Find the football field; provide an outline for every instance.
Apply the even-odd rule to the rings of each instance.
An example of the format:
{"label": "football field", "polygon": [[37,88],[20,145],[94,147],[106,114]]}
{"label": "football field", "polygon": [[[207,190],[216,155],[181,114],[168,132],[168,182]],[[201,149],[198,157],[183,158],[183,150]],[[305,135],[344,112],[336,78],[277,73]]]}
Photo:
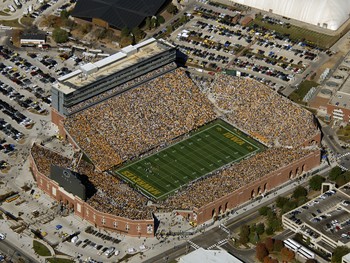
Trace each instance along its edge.
{"label": "football field", "polygon": [[137,188],[146,195],[154,199],[162,199],[175,191],[181,187],[207,174],[212,172],[225,165],[233,162],[237,162],[264,149],[264,146],[242,132],[236,129],[222,120],[217,120],[200,128],[181,141],[147,157],[126,165],[114,171],[117,176],[130,183],[133,187]]}

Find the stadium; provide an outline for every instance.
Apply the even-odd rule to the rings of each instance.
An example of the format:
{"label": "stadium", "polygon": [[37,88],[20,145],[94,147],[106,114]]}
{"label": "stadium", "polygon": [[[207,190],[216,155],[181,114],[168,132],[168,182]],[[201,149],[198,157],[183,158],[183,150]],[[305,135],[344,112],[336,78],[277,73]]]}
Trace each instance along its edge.
{"label": "stadium", "polygon": [[350,2],[346,0],[312,0],[308,1],[296,0],[275,0],[271,1],[251,0],[230,0],[233,2],[262,10],[267,12],[290,18],[322,28],[334,31],[338,30],[349,18],[350,6]]}
{"label": "stadium", "polygon": [[319,147],[321,135],[313,114],[283,97],[268,87],[256,81],[219,74],[211,81],[197,82],[183,69],[176,66],[176,49],[166,41],[151,39],[134,46],[129,46],[116,54],[97,62],[84,65],[79,70],[61,78],[58,85],[52,87],[52,122],[59,127],[60,135],[73,145],[77,151],[71,159],[42,145],[34,144],[31,150],[30,159],[32,171],[39,187],[50,196],[93,225],[133,236],[154,236],[157,220],[155,215],[159,212],[175,212],[184,216],[187,220],[199,224],[226,216],[237,206],[263,194],[291,179],[301,175],[320,164],[320,152]]}

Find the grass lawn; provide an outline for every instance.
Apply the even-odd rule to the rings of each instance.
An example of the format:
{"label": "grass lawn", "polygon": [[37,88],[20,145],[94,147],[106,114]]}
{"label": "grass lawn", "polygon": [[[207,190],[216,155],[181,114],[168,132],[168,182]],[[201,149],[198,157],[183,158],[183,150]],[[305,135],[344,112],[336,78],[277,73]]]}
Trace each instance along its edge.
{"label": "grass lawn", "polygon": [[9,16],[11,15],[3,11],[0,11],[0,16]]}
{"label": "grass lawn", "polygon": [[262,21],[262,16],[257,16],[255,20],[249,25],[255,24],[277,32],[283,34],[288,34],[290,39],[295,40],[299,40],[299,41],[304,39],[312,44],[315,44],[320,47],[324,48],[328,48],[334,44],[340,37],[340,35],[333,36],[320,33],[304,28],[292,25],[288,26],[276,24],[270,24]]}
{"label": "grass lawn", "polygon": [[350,126],[348,125],[343,128],[341,126],[337,132],[337,134],[340,140],[342,140],[346,142],[349,142],[350,138]]}
{"label": "grass lawn", "polygon": [[28,26],[32,26],[34,21],[34,19],[28,16],[23,16],[21,19],[21,23],[24,25]]}
{"label": "grass lawn", "polygon": [[39,242],[35,240],[33,240],[33,248],[36,253],[41,256],[51,256],[51,252],[50,251],[46,246]]}
{"label": "grass lawn", "polygon": [[297,103],[303,103],[303,101],[302,101],[304,97],[312,87],[316,87],[319,85],[318,83],[313,81],[305,80],[299,86],[293,93],[289,95],[289,98],[293,101]]}
{"label": "grass lawn", "polygon": [[125,166],[115,171],[115,174],[138,188],[148,196],[155,199],[162,199],[174,192],[181,187],[230,163],[237,162],[264,149],[264,146],[222,120],[217,120],[200,128],[185,139],[166,148],[161,151]]}
{"label": "grass lawn", "polygon": [[4,26],[15,27],[23,28],[23,26],[22,25],[18,23],[18,19],[14,19],[16,20],[0,20],[0,24]]}
{"label": "grass lawn", "polygon": [[51,263],[74,263],[74,260],[59,258],[47,258],[47,261]]}

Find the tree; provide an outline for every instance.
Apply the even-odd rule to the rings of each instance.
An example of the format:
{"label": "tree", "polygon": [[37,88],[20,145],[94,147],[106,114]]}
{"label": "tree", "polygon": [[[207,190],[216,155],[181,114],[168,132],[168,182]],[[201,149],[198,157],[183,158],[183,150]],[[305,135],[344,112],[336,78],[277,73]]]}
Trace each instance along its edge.
{"label": "tree", "polygon": [[295,257],[295,253],[291,250],[285,247],[281,249],[281,253],[282,257],[285,261],[290,261],[294,259]]}
{"label": "tree", "polygon": [[272,235],[274,232],[273,228],[269,226],[270,227],[266,228],[265,233],[268,235]]}
{"label": "tree", "polygon": [[311,189],[317,191],[321,190],[322,184],[325,180],[325,178],[319,175],[316,175],[312,177],[309,181],[309,185]]}
{"label": "tree", "polygon": [[281,212],[283,214],[288,212],[292,210],[297,207],[297,203],[296,202],[292,202],[288,200],[283,206]]}
{"label": "tree", "polygon": [[70,17],[70,12],[68,12],[68,11],[64,9],[64,10],[61,11],[60,16],[62,19],[68,19],[69,15]]}
{"label": "tree", "polygon": [[127,37],[125,37],[121,38],[120,42],[119,43],[121,47],[123,47],[133,44],[133,37],[129,36]]}
{"label": "tree", "polygon": [[264,243],[258,243],[256,247],[256,258],[261,262],[263,262],[265,257],[266,257],[270,254],[269,253]]}
{"label": "tree", "polygon": [[290,200],[285,197],[283,197],[279,196],[276,200],[276,206],[279,208],[281,208]]}
{"label": "tree", "polygon": [[128,37],[130,34],[130,29],[128,27],[124,27],[123,29],[122,27],[121,33],[121,37]]}
{"label": "tree", "polygon": [[296,233],[294,237],[293,238],[294,240],[300,243],[304,242],[303,241],[303,235],[300,233]]}
{"label": "tree", "polygon": [[342,174],[338,176],[335,181],[337,186],[339,187],[347,183],[347,181],[344,175],[345,174]]}
{"label": "tree", "polygon": [[137,42],[143,38],[144,36],[144,32],[138,27],[134,27],[131,32],[133,34],[135,41],[136,42]]}
{"label": "tree", "polygon": [[176,14],[178,11],[177,7],[171,3],[170,3],[167,8],[168,9],[166,9],[168,13],[172,14]]}
{"label": "tree", "polygon": [[159,25],[159,21],[158,23],[157,17],[153,16],[151,19],[151,25],[153,28],[157,28]]}
{"label": "tree", "polygon": [[60,28],[55,28],[53,31],[52,36],[55,42],[58,43],[63,43],[67,41],[68,39],[68,32]]}
{"label": "tree", "polygon": [[263,216],[267,216],[268,215],[268,211],[272,210],[271,209],[270,207],[264,206],[260,208],[259,207],[258,213],[259,211],[259,214]]}
{"label": "tree", "polygon": [[250,230],[248,225],[243,225],[242,227],[241,225],[240,231],[240,235],[239,233],[240,238],[239,239],[240,243],[245,244],[247,244],[249,242],[249,238]]}
{"label": "tree", "polygon": [[266,237],[265,244],[265,245],[267,249],[270,253],[274,250],[274,239],[270,237],[268,237],[267,239]]}
{"label": "tree", "polygon": [[339,167],[337,166],[333,168],[332,169],[329,174],[329,179],[333,181],[335,181],[336,180],[338,176],[342,174],[342,169]]}
{"label": "tree", "polygon": [[150,30],[152,28],[151,19],[150,17],[147,17],[145,21],[145,25],[148,30]]}
{"label": "tree", "polygon": [[300,197],[297,201],[297,206],[300,206],[304,204],[310,200],[305,196],[304,197]]}
{"label": "tree", "polygon": [[307,196],[308,192],[307,189],[302,186],[298,186],[293,192],[293,193],[292,197],[296,199],[300,198],[301,197]]}
{"label": "tree", "polygon": [[343,176],[344,176],[346,181],[349,182],[350,182],[350,171],[345,171],[347,172],[344,172]]}
{"label": "tree", "polygon": [[282,251],[281,250],[284,246],[283,241],[278,239],[277,238],[274,242],[274,251],[278,252]]}
{"label": "tree", "polygon": [[278,260],[270,257],[268,256],[264,258],[264,263],[278,263]]}
{"label": "tree", "polygon": [[339,246],[338,248],[337,246],[333,252],[332,257],[332,261],[330,262],[335,263],[341,263],[342,261],[342,257],[350,252],[350,248],[349,248],[345,246]]}
{"label": "tree", "polygon": [[265,227],[264,223],[258,223],[256,226],[256,232],[258,235],[262,235],[265,231]]}
{"label": "tree", "polygon": [[174,29],[172,25],[168,25],[166,29],[166,31],[168,34],[172,33]]}
{"label": "tree", "polygon": [[159,16],[158,15],[157,20],[159,24],[163,24],[165,21],[165,20],[163,16]]}
{"label": "tree", "polygon": [[85,34],[89,33],[92,29],[92,25],[89,23],[85,23],[81,25],[80,28],[81,32],[84,34]]}

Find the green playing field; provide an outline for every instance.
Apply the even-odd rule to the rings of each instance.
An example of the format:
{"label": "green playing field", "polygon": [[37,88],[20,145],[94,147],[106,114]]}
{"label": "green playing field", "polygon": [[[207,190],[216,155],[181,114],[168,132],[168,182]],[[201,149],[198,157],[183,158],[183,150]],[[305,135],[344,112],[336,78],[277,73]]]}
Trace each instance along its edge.
{"label": "green playing field", "polygon": [[115,170],[115,174],[143,192],[146,195],[154,199],[162,199],[178,189],[199,178],[210,173],[227,164],[238,161],[256,153],[264,149],[264,146],[242,132],[236,129],[222,120],[217,120],[202,127],[183,140],[147,157],[126,165],[119,169]]}

